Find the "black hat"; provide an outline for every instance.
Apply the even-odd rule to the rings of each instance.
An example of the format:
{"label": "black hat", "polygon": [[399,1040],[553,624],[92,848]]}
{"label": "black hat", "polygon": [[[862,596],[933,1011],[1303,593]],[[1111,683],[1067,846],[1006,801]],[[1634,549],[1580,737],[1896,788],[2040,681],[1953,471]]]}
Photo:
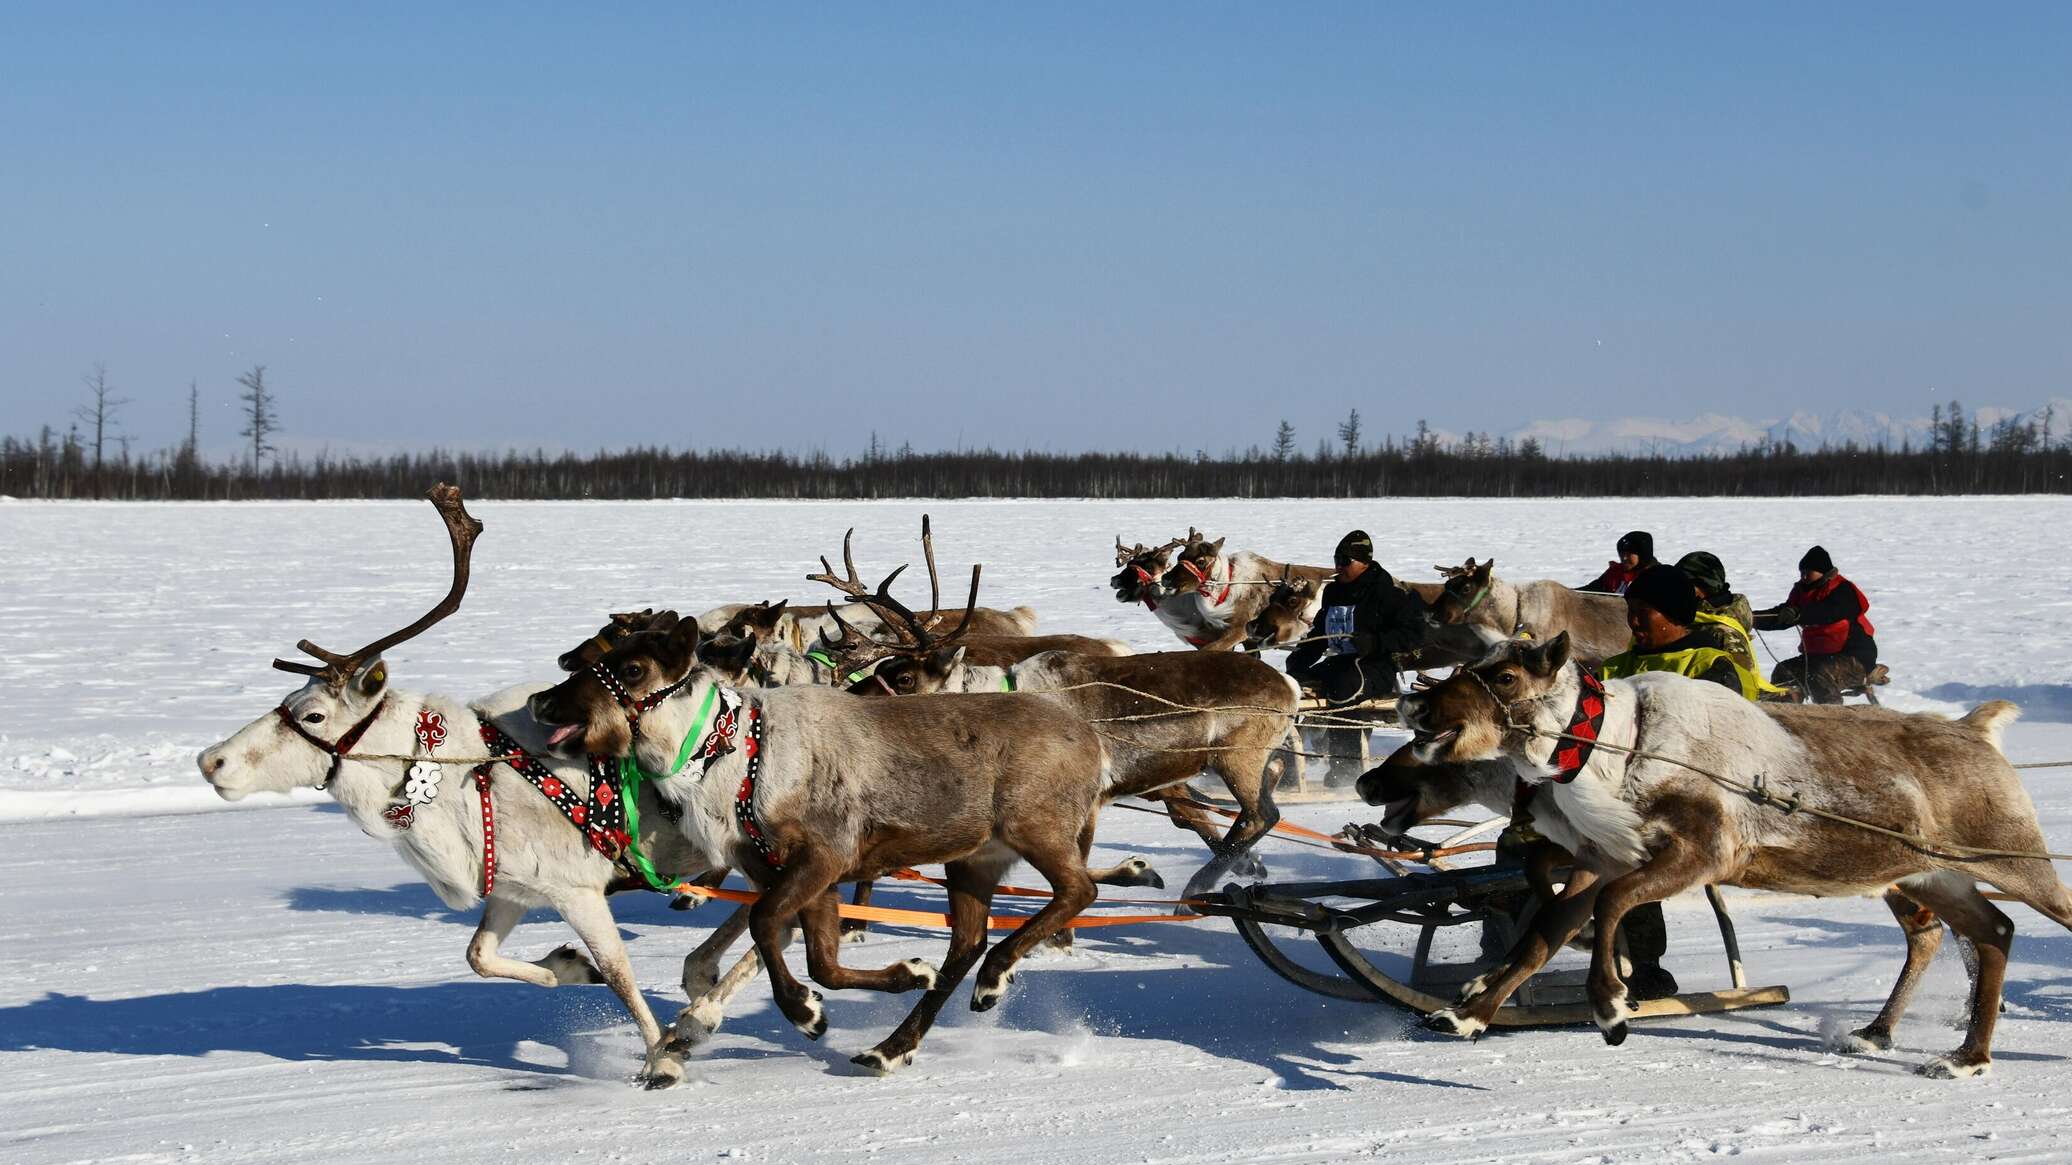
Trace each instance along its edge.
{"label": "black hat", "polygon": [[1824,574],[1831,573],[1835,570],[1834,564],[1829,554],[1823,547],[1815,545],[1800,560],[1798,566],[1800,571],[1814,570]]}
{"label": "black hat", "polygon": [[1648,531],[1629,531],[1619,539],[1616,545],[1616,550],[1620,555],[1635,554],[1644,561],[1654,559],[1654,546],[1652,536]]}
{"label": "black hat", "polygon": [[1723,595],[1730,592],[1723,565],[1716,555],[1703,551],[1695,551],[1687,554],[1677,561],[1676,567],[1681,570],[1708,595]]}
{"label": "black hat", "polygon": [[1334,552],[1334,561],[1339,562],[1350,561],[1373,562],[1373,548],[1371,539],[1367,533],[1361,530],[1354,530],[1345,535],[1338,544]]}
{"label": "black hat", "polygon": [[1690,626],[1695,620],[1698,604],[1691,577],[1675,566],[1658,565],[1642,572],[1627,588],[1624,596],[1629,603],[1637,603],[1654,608],[1671,622],[1681,626]]}

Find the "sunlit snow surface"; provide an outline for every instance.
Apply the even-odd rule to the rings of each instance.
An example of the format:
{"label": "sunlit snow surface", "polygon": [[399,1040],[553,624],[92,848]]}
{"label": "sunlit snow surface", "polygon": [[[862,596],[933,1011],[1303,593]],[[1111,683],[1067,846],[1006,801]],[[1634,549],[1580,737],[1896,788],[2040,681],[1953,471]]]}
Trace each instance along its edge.
{"label": "sunlit snow surface", "polygon": [[[645,1095],[622,1083],[638,1061],[638,1037],[603,987],[548,991],[472,978],[461,957],[473,919],[449,913],[382,847],[321,804],[225,814],[192,769],[193,752],[269,709],[293,682],[266,665],[303,637],[346,649],[412,617],[445,589],[448,551],[423,503],[134,507],[0,503],[0,1160],[506,1159],[759,1160],[1329,1161],[1376,1155],[1425,1160],[1653,1160],[1858,1154],[1893,1160],[2063,1157],[2072,1135],[2072,938],[2022,908],[1993,1078],[1931,1083],[1909,1069],[1959,1040],[1962,968],[1946,953],[1928,978],[1894,1053],[1853,1060],[1826,1052],[1822,1034],[1869,1018],[1899,965],[1899,933],[1878,903],[1734,896],[1752,979],[1790,984],[1796,1000],[1782,1009],[1643,1025],[1617,1050],[1586,1029],[1497,1035],[1469,1045],[1408,1034],[1402,1012],[1310,996],[1272,977],[1222,923],[1091,932],[1073,957],[1032,960],[999,1012],[977,1018],[953,1004],[911,1070],[885,1081],[850,1076],[845,1060],[893,1025],[906,1002],[853,992],[830,996],[831,1033],[808,1046],[752,986],[677,1091]],[[961,596],[964,563],[983,560],[988,603],[1035,605],[1045,627],[1173,646],[1155,619],[1111,599],[1112,540],[1156,542],[1194,526],[1277,557],[1320,563],[1346,528],[1369,529],[1382,562],[1412,579],[1473,554],[1511,578],[1591,578],[1626,528],[1652,529],[1664,557],[1709,548],[1759,607],[1782,600],[1804,547],[1819,541],[1871,595],[1895,706],[1945,711],[2004,694],[2028,710],[2007,744],[2016,761],[2072,759],[2072,559],[2061,538],[2072,504],[2042,498],[1812,501],[1328,502],[473,505],[487,525],[463,612],[390,656],[397,685],[469,695],[539,676],[608,609],[816,594],[802,578],[853,524],[866,575],[918,558],[919,514],[933,513],[947,590]],[[663,1016],[677,1007],[677,963],[719,913],[676,914],[652,897],[617,900],[641,978]],[[1102,821],[1101,854],[1146,854],[1176,887],[1203,856],[1192,840],[1149,816],[1111,811]],[[1671,903],[1672,966],[1690,987],[1718,985],[1717,944],[1701,902]],[[2072,849],[2072,769],[2028,778],[2053,848]],[[1274,877],[1364,876],[1355,859],[1268,844]],[[888,931],[844,955],[871,964],[940,953],[937,936]],[[508,948],[532,958],[568,936],[556,921],[520,927]],[[1365,814],[1359,805],[1301,806],[1291,817],[1327,830]]]}

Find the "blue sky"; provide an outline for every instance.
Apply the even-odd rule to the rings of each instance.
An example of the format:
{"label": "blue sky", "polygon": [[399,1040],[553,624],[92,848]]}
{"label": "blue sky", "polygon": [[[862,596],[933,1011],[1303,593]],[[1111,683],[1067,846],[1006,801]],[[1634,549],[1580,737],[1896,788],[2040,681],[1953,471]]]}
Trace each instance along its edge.
{"label": "blue sky", "polygon": [[177,438],[190,377],[203,389],[205,445],[233,443],[236,373],[265,362],[297,443],[860,448],[870,430],[920,446],[1211,448],[1266,442],[1284,415],[1307,446],[1356,405],[1373,431],[1507,429],[1538,417],[1873,408],[1924,414],[1934,399],[2026,406],[2072,386],[2072,8],[2060,5],[1518,6],[934,5],[750,6],[207,6],[87,4],[10,9],[0,69],[0,432],[62,422],[96,360],[128,398],[125,426],[145,448]]}

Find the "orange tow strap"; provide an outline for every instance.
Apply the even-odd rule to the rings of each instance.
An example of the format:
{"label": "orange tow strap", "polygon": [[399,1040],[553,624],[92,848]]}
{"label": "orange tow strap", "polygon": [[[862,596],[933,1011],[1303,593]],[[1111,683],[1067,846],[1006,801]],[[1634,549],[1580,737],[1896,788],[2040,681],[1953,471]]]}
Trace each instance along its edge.
{"label": "orange tow strap", "polygon": [[[1492,852],[1497,848],[1495,842],[1480,842],[1412,851],[1388,851],[1355,844],[1338,837],[1283,820],[1271,827],[1269,831],[1339,851],[1398,861],[1418,861],[1469,853]],[[1237,820],[1239,813],[1193,799],[1162,798],[1163,802],[1176,802],[1182,806],[1209,811],[1230,820]],[[1118,804],[1113,807],[1163,814],[1166,810],[1147,806]]]}
{"label": "orange tow strap", "polygon": [[[937,912],[876,906],[860,906],[844,903],[837,908],[842,918],[876,922],[947,928],[952,925],[949,915]],[[1206,916],[1198,914],[1081,915],[1063,924],[1065,928],[1078,929],[1147,923],[1191,922]],[[673,888],[678,893],[745,904],[753,903],[762,897],[759,892],[698,886],[690,883],[681,883]],[[989,915],[987,925],[991,930],[1012,930],[1026,922],[1030,915]],[[1027,895],[1048,896],[1048,892],[1002,887],[1006,891]],[[1164,905],[1184,905],[1188,903],[1176,900]],[[938,881],[915,874],[921,881]],[[900,877],[912,872],[902,871]]]}

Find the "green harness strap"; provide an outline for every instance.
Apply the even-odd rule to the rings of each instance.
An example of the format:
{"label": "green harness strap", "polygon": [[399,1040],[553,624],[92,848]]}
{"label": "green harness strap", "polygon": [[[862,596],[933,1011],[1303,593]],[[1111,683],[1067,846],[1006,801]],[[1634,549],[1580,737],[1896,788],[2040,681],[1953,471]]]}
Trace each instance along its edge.
{"label": "green harness strap", "polygon": [[[833,660],[821,649],[816,648],[804,653],[805,657],[816,662],[839,675],[839,670]],[[865,678],[866,673],[859,671],[848,674],[846,682],[855,683]]]}
{"label": "green harness strap", "polygon": [[[665,776],[647,772],[634,755],[619,757],[620,792],[623,797],[629,840],[624,856],[654,890],[667,892],[684,879],[678,877],[665,877],[659,874],[639,844],[639,793],[642,782],[663,780]],[[686,766],[694,749],[702,742],[707,725],[718,701],[719,688],[716,684],[709,688],[692,727],[682,743],[668,776],[674,776]]]}

